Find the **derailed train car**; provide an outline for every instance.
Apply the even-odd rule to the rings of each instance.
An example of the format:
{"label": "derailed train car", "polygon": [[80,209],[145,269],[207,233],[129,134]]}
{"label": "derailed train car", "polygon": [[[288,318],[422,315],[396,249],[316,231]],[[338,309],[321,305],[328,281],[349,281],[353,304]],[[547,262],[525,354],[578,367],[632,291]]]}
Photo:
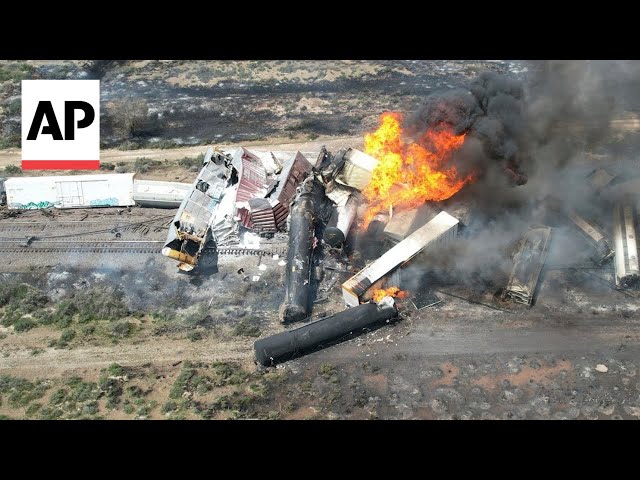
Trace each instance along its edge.
{"label": "derailed train car", "polygon": [[637,228],[638,210],[636,202],[630,198],[626,198],[621,202],[615,205],[613,212],[613,230],[615,257],[615,283],[617,288],[627,288],[638,284],[640,280],[640,266],[638,257],[637,236]]}
{"label": "derailed train car", "polygon": [[457,236],[459,220],[442,210],[433,219],[382,255],[375,261],[364,268],[355,275],[342,284],[343,298],[347,306],[354,307],[371,299],[371,294],[374,289],[392,286],[402,287],[402,285],[384,285],[386,279],[391,277],[394,283],[397,279],[392,275],[413,258],[420,253],[440,245],[452,242]]}
{"label": "derailed train car", "polygon": [[133,198],[136,204],[142,207],[159,208],[178,208],[181,204],[191,188],[191,183],[185,183],[134,179],[133,186]]}
{"label": "derailed train car", "polygon": [[584,218],[573,210],[570,210],[567,215],[576,229],[580,232],[587,242],[592,246],[593,250],[592,258],[595,263],[599,264],[603,264],[609,260],[614,256],[614,251],[611,246],[611,243],[604,230],[592,221]]}
{"label": "derailed train car", "polygon": [[516,302],[531,306],[538,281],[544,264],[546,259],[552,228],[545,226],[530,228],[520,242],[518,250],[514,256],[514,266],[508,283],[502,294],[503,299],[510,299]]}
{"label": "derailed train car", "polygon": [[124,173],[122,174],[107,174],[59,176],[25,177],[11,177],[5,182],[8,209],[76,208],[117,206],[121,207],[136,205],[133,196],[133,181],[134,173]]}
{"label": "derailed train car", "polygon": [[184,271],[191,271],[197,264],[204,248],[213,240],[211,228],[211,220],[214,216],[217,208],[223,198],[225,190],[232,182],[232,157],[209,147],[205,156],[202,169],[196,178],[189,192],[179,208],[169,229],[167,240],[161,254],[179,261],[178,267]]}

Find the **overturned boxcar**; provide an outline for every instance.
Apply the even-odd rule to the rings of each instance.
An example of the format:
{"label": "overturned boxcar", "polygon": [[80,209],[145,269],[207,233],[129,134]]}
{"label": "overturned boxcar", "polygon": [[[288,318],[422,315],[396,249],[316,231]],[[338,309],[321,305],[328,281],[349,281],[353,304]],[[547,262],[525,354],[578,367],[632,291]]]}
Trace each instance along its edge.
{"label": "overturned boxcar", "polygon": [[502,296],[503,300],[508,298],[516,302],[531,306],[541,271],[546,259],[552,228],[545,226],[538,227],[530,228],[520,242],[518,250],[514,256],[514,264],[509,281],[503,292]]}
{"label": "overturned boxcar", "polygon": [[232,157],[219,151],[214,151],[210,146],[205,156],[202,169],[191,186],[191,190],[187,193],[170,226],[167,239],[161,254],[179,261],[178,268],[184,271],[191,271],[196,266],[204,248],[213,240],[211,228],[211,222],[231,180],[232,174]]}
{"label": "overturned boxcar", "polygon": [[599,264],[603,264],[609,260],[614,256],[614,251],[611,246],[611,243],[606,234],[602,229],[592,221],[584,218],[574,211],[570,209],[568,216],[574,226],[582,235],[593,248],[593,253],[591,257],[594,262]]}
{"label": "overturned boxcar", "polygon": [[640,266],[638,257],[637,236],[637,225],[638,211],[634,201],[627,199],[623,202],[615,205],[613,212],[613,229],[615,256],[615,283],[617,288],[627,288],[638,284],[640,280]]}

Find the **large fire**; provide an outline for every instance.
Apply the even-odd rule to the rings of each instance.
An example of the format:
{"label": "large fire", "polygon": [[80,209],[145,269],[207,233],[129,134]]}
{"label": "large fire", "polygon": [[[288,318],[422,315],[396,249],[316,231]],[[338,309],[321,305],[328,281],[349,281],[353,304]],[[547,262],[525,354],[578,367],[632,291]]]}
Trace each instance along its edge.
{"label": "large fire", "polygon": [[390,287],[386,289],[377,289],[373,290],[373,294],[372,298],[375,303],[379,302],[386,296],[388,296],[402,299],[408,297],[408,292],[402,290],[398,287]]}
{"label": "large fire", "polygon": [[409,143],[404,139],[401,124],[403,117],[401,113],[387,112],[381,116],[380,125],[376,131],[365,135],[365,152],[378,160],[369,184],[362,192],[369,201],[369,207],[364,219],[365,228],[377,213],[389,210],[391,206],[403,209],[417,207],[427,201],[441,201],[449,198],[457,192],[467,183],[473,181],[473,175],[461,177],[456,168],[448,163],[453,152],[463,145],[465,135],[456,135],[447,128],[426,131],[416,142]]}

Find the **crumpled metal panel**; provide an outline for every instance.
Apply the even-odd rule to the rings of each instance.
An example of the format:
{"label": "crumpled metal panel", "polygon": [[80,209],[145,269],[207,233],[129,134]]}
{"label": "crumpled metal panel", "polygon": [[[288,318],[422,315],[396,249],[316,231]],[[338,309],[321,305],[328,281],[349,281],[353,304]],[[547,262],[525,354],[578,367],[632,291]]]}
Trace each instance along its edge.
{"label": "crumpled metal panel", "polygon": [[329,192],[329,189],[326,189],[326,196],[334,203],[338,206],[345,206],[354,191],[339,184],[334,184],[333,188]]}
{"label": "crumpled metal panel", "polygon": [[393,241],[398,242],[406,238],[410,231],[417,216],[418,210],[416,209],[410,209],[412,210],[394,211],[393,215],[385,227],[384,234]]}
{"label": "crumpled metal panel", "polygon": [[372,173],[379,161],[363,152],[353,148],[349,148],[345,153],[343,157],[344,161],[344,165],[342,169],[336,177],[336,181],[344,185],[349,186],[358,190],[363,190],[369,183],[371,179]]}
{"label": "crumpled metal panel", "polygon": [[262,198],[267,194],[268,183],[265,169],[259,157],[250,152],[243,147],[241,147],[234,156],[233,161],[233,166],[238,171],[239,179],[239,183],[236,195],[236,203],[241,202],[245,202],[252,198]]}
{"label": "crumpled metal panel", "polygon": [[312,165],[299,150],[295,155],[291,156],[289,160],[285,163],[279,176],[276,188],[269,196],[272,212],[277,229],[285,230],[291,202],[296,195],[298,187],[304,180],[312,170]]}
{"label": "crumpled metal panel", "polygon": [[276,232],[277,228],[273,210],[271,204],[268,199],[260,198],[257,198],[249,200],[249,221],[243,221],[243,224],[248,227],[260,232]]}
{"label": "crumpled metal panel", "polygon": [[545,262],[552,229],[546,226],[542,226],[529,229],[521,241],[517,252],[514,256],[514,266],[508,284],[505,289],[502,296],[504,298],[509,298],[516,302],[531,305],[542,268]]}
{"label": "crumpled metal panel", "polygon": [[590,173],[587,177],[587,179],[591,187],[594,191],[599,192],[612,182],[615,177],[615,175],[610,174],[608,171],[602,168],[599,168]]}
{"label": "crumpled metal panel", "polygon": [[270,197],[271,198],[278,201],[282,204],[288,206],[296,194],[297,188],[306,177],[313,167],[303,154],[299,151],[289,159],[285,164],[278,178],[278,184],[274,192]]}
{"label": "crumpled metal panel", "polygon": [[591,260],[599,264],[603,264],[615,255],[608,237],[602,229],[592,221],[585,219],[573,210],[570,210],[567,215],[575,227],[595,250]]}
{"label": "crumpled metal panel", "polygon": [[631,200],[627,199],[624,203],[616,204],[613,211],[613,231],[615,250],[615,280],[617,288],[627,288],[640,282],[640,265],[638,256],[637,235],[637,208]]}
{"label": "crumpled metal panel", "polygon": [[226,245],[235,244],[239,243],[239,228],[237,222],[227,216],[222,219],[217,221],[211,225],[211,227],[215,242],[218,247]]}

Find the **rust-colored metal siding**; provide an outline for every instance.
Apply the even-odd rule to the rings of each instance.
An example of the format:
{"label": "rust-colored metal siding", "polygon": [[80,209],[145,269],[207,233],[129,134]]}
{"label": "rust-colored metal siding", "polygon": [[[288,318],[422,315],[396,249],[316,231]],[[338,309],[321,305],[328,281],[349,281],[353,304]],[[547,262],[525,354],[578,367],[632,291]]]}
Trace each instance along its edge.
{"label": "rust-colored metal siding", "polygon": [[298,152],[290,158],[284,166],[280,176],[278,185],[270,198],[273,214],[277,228],[283,229],[289,213],[289,206],[296,194],[298,185],[303,181],[312,169],[312,165],[302,153]]}
{"label": "rust-colored metal siding", "polygon": [[243,202],[253,198],[262,198],[266,193],[268,183],[265,169],[261,161],[257,156],[242,147],[239,152],[239,163],[234,157],[234,165],[238,171],[239,177],[239,184],[236,197],[236,202]]}
{"label": "rust-colored metal siding", "polygon": [[277,230],[274,214],[270,202],[266,199],[262,198],[250,199],[249,204],[251,215],[252,228],[260,232],[276,232]]}

